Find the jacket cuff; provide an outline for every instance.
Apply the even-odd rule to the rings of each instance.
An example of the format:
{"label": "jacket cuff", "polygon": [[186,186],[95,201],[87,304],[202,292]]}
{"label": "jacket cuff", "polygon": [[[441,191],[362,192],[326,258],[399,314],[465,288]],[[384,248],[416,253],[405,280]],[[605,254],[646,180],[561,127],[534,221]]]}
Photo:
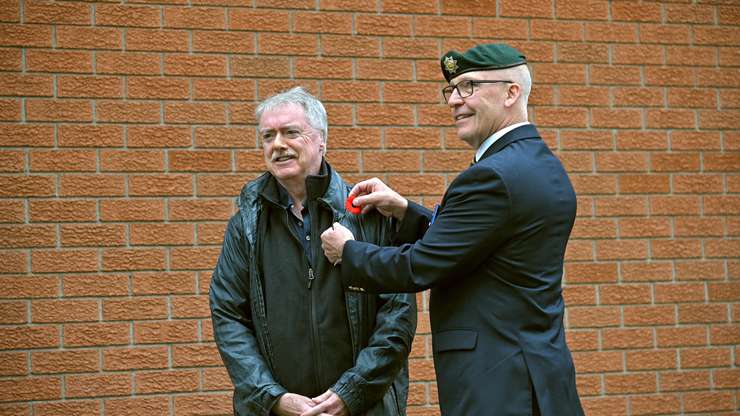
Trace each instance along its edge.
{"label": "jacket cuff", "polygon": [[358,376],[345,374],[329,389],[335,393],[343,400],[349,411],[350,415],[358,415],[363,413],[366,409],[362,385],[365,384],[365,380]]}
{"label": "jacket cuff", "polygon": [[[252,397],[253,400],[251,402],[253,406],[260,408],[257,414],[261,414],[265,416],[271,415],[272,409],[282,395],[289,392],[279,384],[272,384],[264,388]],[[253,409],[247,414],[253,414],[252,412],[258,409]]]}

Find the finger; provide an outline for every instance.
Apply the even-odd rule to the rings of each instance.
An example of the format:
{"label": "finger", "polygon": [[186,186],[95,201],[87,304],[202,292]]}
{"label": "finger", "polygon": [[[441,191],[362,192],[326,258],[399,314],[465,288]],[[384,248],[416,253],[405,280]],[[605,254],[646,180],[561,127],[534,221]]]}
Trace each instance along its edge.
{"label": "finger", "polygon": [[327,391],[320,395],[311,399],[317,404],[318,404],[325,401],[326,400],[330,397],[331,397],[332,392],[329,390],[327,390]]}
{"label": "finger", "polygon": [[326,405],[324,404],[320,404],[316,406],[302,413],[301,412],[301,416],[313,416],[321,414],[323,414],[326,409]]}

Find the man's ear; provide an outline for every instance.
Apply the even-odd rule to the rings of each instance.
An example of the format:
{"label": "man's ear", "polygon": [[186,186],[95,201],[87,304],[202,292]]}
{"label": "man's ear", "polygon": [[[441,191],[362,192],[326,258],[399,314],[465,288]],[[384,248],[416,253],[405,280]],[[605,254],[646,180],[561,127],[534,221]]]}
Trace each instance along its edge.
{"label": "man's ear", "polygon": [[509,107],[514,105],[517,101],[520,95],[522,90],[521,86],[517,83],[510,83],[506,91],[506,97],[504,102],[505,106]]}

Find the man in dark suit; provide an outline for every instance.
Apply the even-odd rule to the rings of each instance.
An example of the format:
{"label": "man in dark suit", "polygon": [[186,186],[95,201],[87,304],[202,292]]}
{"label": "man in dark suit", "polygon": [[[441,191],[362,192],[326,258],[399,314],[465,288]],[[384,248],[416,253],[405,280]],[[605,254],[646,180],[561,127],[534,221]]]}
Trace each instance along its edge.
{"label": "man in dark suit", "polygon": [[532,80],[523,54],[506,44],[479,45],[463,53],[450,51],[441,58],[442,71],[449,85],[442,92],[451,110],[459,137],[477,150],[474,165],[460,173],[447,190],[438,208],[433,212],[400,196],[376,178],[357,184],[350,193],[365,213],[373,208],[397,220],[396,242],[407,243],[395,248],[354,241],[352,233],[337,223],[322,235],[324,251],[331,262],[340,264],[343,285],[372,292],[416,292],[431,288],[430,309],[435,367],[442,415],[584,415],[576,389],[574,367],[563,329],[564,305],[561,284],[564,254],[576,213],[576,196],[563,166],[544,143],[535,127],[527,122],[527,102]]}

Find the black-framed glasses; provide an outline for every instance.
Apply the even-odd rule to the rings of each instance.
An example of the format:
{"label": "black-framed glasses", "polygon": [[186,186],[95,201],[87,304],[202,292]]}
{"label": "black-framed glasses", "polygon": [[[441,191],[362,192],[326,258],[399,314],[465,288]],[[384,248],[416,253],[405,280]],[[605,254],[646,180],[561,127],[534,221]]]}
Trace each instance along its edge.
{"label": "black-framed glasses", "polygon": [[471,96],[474,92],[474,86],[478,84],[491,83],[513,83],[513,81],[505,80],[464,80],[454,85],[449,85],[442,89],[443,97],[444,95],[445,102],[449,102],[449,100],[454,90],[457,89],[458,93],[461,98],[465,98]]}

